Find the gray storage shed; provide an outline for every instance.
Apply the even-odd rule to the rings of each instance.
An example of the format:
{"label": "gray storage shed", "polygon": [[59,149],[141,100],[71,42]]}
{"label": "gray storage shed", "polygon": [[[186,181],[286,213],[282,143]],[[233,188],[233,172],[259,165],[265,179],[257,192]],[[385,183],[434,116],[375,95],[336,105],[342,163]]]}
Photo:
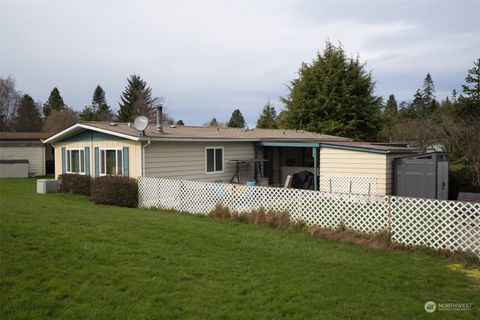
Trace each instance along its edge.
{"label": "gray storage shed", "polygon": [[394,195],[412,197],[438,199],[448,199],[448,154],[444,152],[434,152],[418,155],[399,158],[394,160]]}

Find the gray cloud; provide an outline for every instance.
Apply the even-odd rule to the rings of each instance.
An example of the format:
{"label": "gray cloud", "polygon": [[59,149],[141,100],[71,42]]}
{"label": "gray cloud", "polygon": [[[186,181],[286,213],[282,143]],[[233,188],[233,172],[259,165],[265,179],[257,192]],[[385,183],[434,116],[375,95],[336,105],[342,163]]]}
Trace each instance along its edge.
{"label": "gray cloud", "polygon": [[326,39],[341,41],[349,55],[359,53],[377,82],[376,94],[385,96],[393,92],[399,100],[410,99],[429,71],[437,86],[437,96],[441,97],[459,87],[480,51],[480,23],[477,16],[480,6],[477,1],[411,2],[347,1],[335,2],[160,2],[17,2],[2,1],[0,13],[0,62],[1,76],[11,75],[16,78],[18,87],[45,102],[53,86],[58,86],[66,102],[77,110],[89,103],[95,86],[99,83],[105,90],[110,103],[115,109],[129,74],[139,73],[153,89],[154,95],[163,96],[171,115],[190,124],[202,124],[214,116],[223,121],[227,120],[234,108],[240,108],[251,127],[268,99],[281,108],[278,98],[287,93],[286,84],[294,78],[302,61],[309,62],[324,45]]}

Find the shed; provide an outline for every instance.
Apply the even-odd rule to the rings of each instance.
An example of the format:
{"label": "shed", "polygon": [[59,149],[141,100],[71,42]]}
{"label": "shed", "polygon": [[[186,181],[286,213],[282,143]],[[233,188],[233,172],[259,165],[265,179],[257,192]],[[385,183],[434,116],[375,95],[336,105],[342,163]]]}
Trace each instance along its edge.
{"label": "shed", "polygon": [[[42,139],[45,139],[51,136],[52,134],[44,132],[0,132],[0,160],[4,160],[5,162],[1,164],[3,170],[7,175],[7,171],[12,173],[15,172],[15,176],[19,175],[19,168],[27,165],[27,175],[35,175],[39,176],[51,173],[53,174],[53,157],[54,159],[53,148],[49,145],[43,144]],[[13,169],[13,160],[18,167],[14,171],[10,171]],[[3,172],[1,177],[4,177]],[[50,171],[45,169],[51,169]]]}
{"label": "shed", "polygon": [[448,154],[444,152],[434,152],[395,159],[394,166],[394,195],[424,198],[439,199],[448,199]]}
{"label": "shed", "polygon": [[408,147],[400,144],[385,144],[369,142],[336,142],[334,143],[321,143],[320,150],[320,191],[365,194],[391,195],[393,191],[393,163],[394,159],[417,153],[417,149]]}

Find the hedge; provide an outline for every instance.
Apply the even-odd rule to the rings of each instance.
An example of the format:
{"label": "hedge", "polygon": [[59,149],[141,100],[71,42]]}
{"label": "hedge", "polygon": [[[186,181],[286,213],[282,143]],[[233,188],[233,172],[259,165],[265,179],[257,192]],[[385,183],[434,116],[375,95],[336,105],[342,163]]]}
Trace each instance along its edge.
{"label": "hedge", "polygon": [[90,199],[95,203],[127,207],[138,207],[138,181],[132,178],[119,176],[103,176],[92,179]]}
{"label": "hedge", "polygon": [[60,174],[58,180],[59,178],[59,192],[83,195],[90,195],[90,191],[91,183],[92,178],[90,176],[79,174]]}

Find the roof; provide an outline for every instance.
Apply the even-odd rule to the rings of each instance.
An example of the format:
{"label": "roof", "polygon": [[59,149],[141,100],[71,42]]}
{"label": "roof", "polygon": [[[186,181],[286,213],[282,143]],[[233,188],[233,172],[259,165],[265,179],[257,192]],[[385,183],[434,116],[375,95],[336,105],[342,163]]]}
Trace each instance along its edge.
{"label": "roof", "polygon": [[334,148],[347,150],[358,151],[370,152],[375,153],[384,153],[382,154],[391,153],[418,153],[418,148],[407,147],[406,145],[392,144],[373,142],[363,142],[341,141],[338,142],[328,143],[322,143],[322,147]]}
{"label": "roof", "polygon": [[52,133],[42,132],[0,132],[0,139],[3,140],[37,140],[44,139],[48,138],[53,135]]}
{"label": "roof", "polygon": [[220,128],[214,127],[186,126],[164,126],[163,133],[158,132],[155,124],[150,123],[145,130],[145,135],[133,127],[133,124],[125,123],[93,122],[80,122],[49,138],[44,141],[46,143],[54,143],[65,139],[87,130],[91,130],[135,141],[175,141],[190,140],[204,141],[202,140],[213,141],[217,140],[226,141],[304,141],[316,142],[329,141],[333,142],[338,141],[349,141],[351,139],[334,136],[308,132],[301,130],[265,129]]}

